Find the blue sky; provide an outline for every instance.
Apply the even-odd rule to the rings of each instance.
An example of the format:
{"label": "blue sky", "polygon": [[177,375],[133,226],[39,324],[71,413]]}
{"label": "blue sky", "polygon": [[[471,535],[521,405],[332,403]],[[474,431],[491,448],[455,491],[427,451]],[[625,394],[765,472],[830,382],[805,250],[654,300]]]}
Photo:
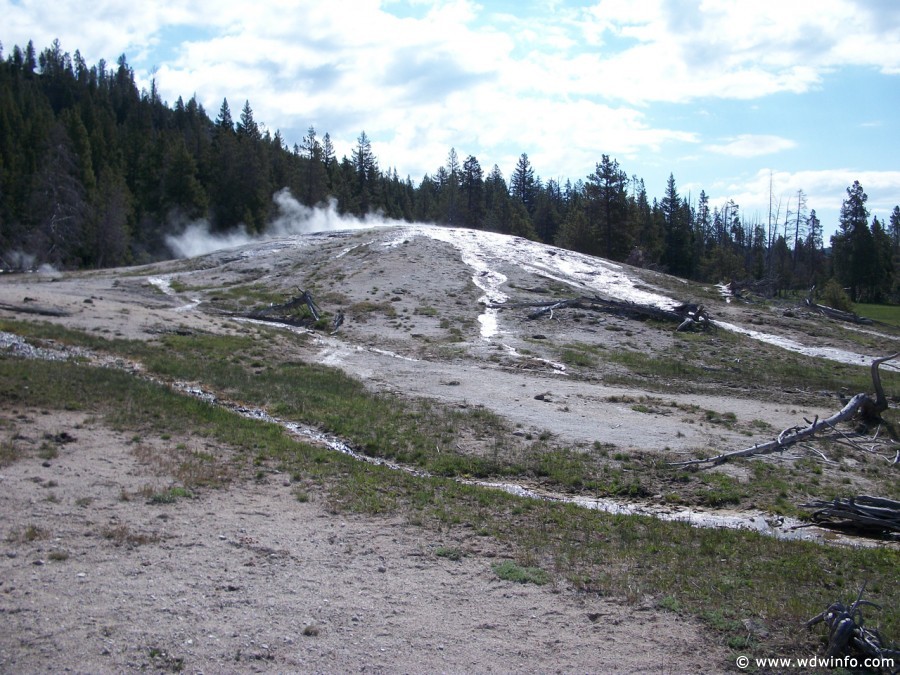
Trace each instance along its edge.
{"label": "blue sky", "polygon": [[651,198],[662,198],[670,172],[682,197],[706,191],[713,207],[734,199],[745,217],[767,222],[770,199],[782,223],[801,189],[830,235],[849,184],[858,179],[865,188],[871,213],[885,219],[900,200],[900,5],[896,0],[605,0],[594,1],[526,0],[494,2],[402,0],[305,1],[287,0],[249,4],[223,0],[133,2],[101,0],[88,11],[74,1],[0,0],[0,38],[6,53],[31,39],[39,51],[58,38],[66,52],[78,49],[91,66],[103,58],[112,65],[123,52],[143,88],[154,75],[164,101],[195,96],[214,118],[226,96],[235,117],[248,99],[257,122],[280,132],[290,146],[300,142],[310,125],[331,136],[339,156],[349,153],[364,130],[383,169],[392,168],[416,182],[445,163],[452,147],[461,160],[474,154],[487,172],[496,163],[507,179],[523,151],[541,178],[585,179],[605,153],[618,160],[623,170],[644,179]]}

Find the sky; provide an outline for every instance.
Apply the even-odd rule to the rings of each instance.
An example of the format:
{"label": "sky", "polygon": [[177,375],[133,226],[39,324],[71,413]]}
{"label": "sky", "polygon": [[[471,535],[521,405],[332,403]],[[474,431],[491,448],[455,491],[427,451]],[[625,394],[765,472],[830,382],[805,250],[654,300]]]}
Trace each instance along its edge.
{"label": "sky", "polygon": [[900,200],[900,0],[509,0],[477,2],[469,0],[273,0],[251,4],[232,0],[174,1],[99,0],[88,9],[76,0],[0,0],[0,35],[5,55],[32,39],[38,53],[59,38],[63,51],[79,52],[90,66],[104,59],[111,65],[124,53],[140,87],[149,89],[152,78],[168,105],[195,96],[214,119],[226,97],[235,120],[248,101],[256,122],[294,146],[312,125],[320,138],[329,133],[338,156],[349,155],[364,131],[383,170],[392,169],[416,183],[446,163],[452,147],[461,161],[472,154],[488,174],[495,163],[508,180],[523,152],[541,180],[584,180],[607,154],[629,175],[644,179],[649,198],[663,198],[670,173],[680,195],[695,202],[703,189],[714,208],[733,200],[749,220],[781,222],[798,210],[798,190],[823,224],[827,246],[849,186],[858,179],[867,194],[870,213],[885,221]]}

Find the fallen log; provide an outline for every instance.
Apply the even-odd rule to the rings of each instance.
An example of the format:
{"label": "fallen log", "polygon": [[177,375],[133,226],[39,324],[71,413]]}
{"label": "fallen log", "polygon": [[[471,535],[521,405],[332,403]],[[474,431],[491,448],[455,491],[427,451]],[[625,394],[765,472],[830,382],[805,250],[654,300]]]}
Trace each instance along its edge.
{"label": "fallen log", "polygon": [[814,311],[819,313],[829,318],[852,323],[864,325],[869,325],[873,323],[873,320],[856,314],[857,313],[849,312],[811,302],[807,299],[807,306]]}
{"label": "fallen log", "polygon": [[[315,302],[309,290],[302,290],[300,294],[283,303],[270,305],[253,311],[245,315],[249,318],[266,321],[275,321],[292,325],[305,326],[319,321],[321,317],[321,310]],[[297,315],[297,310],[307,310],[308,315]]]}
{"label": "fallen log", "polygon": [[714,327],[705,308],[701,305],[690,303],[684,303],[669,310],[649,305],[642,305],[626,301],[611,300],[595,296],[582,296],[548,302],[528,303],[491,303],[490,308],[503,309],[528,307],[537,308],[526,316],[528,320],[534,320],[549,315],[552,319],[554,311],[566,308],[588,309],[630,316],[637,316],[678,323],[677,330],[681,331],[698,327],[705,330]]}
{"label": "fallen log", "polygon": [[734,458],[769,454],[783,450],[789,446],[813,436],[824,429],[830,428],[839,423],[854,417],[869,399],[866,394],[860,393],[855,396],[837,413],[828,418],[821,420],[816,419],[803,428],[795,427],[783,430],[776,439],[744,449],[727,452],[712,457],[669,463],[673,466],[683,466],[709,464],[714,467]]}
{"label": "fallen log", "polygon": [[815,286],[813,286],[804,301],[807,307],[829,318],[852,323],[867,325],[872,324],[873,320],[860,316],[855,313],[837,309],[825,305],[821,305],[815,302],[814,297]]}
{"label": "fallen log", "polygon": [[830,501],[818,500],[800,505],[804,508],[817,509],[809,517],[814,523],[840,529],[864,530],[892,538],[900,538],[900,501],[863,495],[849,498],[837,498]]}
{"label": "fallen log", "polygon": [[45,308],[38,306],[15,305],[4,303],[0,303],[0,309],[13,312],[20,313],[33,314],[42,316],[61,317],[69,316],[69,312],[60,309],[50,308]]}
{"label": "fallen log", "polygon": [[813,421],[806,420],[807,427],[793,427],[783,430],[776,439],[744,449],[727,452],[711,457],[670,463],[671,466],[693,466],[703,465],[716,466],[735,458],[769,454],[780,451],[798,442],[809,438],[824,430],[833,428],[838,424],[860,415],[869,419],[877,418],[879,414],[889,408],[881,383],[878,367],[883,363],[898,357],[900,353],[896,353],[889,356],[875,359],[872,364],[871,371],[876,397],[874,401],[865,393],[860,393],[851,398],[840,411],[829,417],[821,420],[817,418]]}

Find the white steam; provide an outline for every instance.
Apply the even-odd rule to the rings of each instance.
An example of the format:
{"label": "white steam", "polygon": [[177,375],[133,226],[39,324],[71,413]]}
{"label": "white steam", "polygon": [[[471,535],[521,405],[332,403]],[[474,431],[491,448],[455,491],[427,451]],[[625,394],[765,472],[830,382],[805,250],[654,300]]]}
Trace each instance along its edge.
{"label": "white steam", "polygon": [[52,276],[60,273],[53,265],[46,263],[37,266],[37,257],[33,255],[19,250],[4,253],[0,258],[0,272],[35,272],[42,275],[47,275]]}
{"label": "white steam", "polygon": [[338,212],[336,200],[332,199],[328,204],[315,207],[307,207],[296,200],[285,187],[274,195],[273,200],[278,208],[278,216],[269,224],[264,233],[256,235],[249,234],[243,225],[230,233],[216,234],[211,232],[209,222],[202,220],[193,222],[186,226],[180,235],[166,237],[166,243],[174,255],[181,258],[193,257],[228,248],[241,246],[273,236],[279,237],[322,232],[363,229],[381,226],[406,225],[402,222],[385,218],[379,214],[371,214],[361,218],[350,215],[343,215]]}

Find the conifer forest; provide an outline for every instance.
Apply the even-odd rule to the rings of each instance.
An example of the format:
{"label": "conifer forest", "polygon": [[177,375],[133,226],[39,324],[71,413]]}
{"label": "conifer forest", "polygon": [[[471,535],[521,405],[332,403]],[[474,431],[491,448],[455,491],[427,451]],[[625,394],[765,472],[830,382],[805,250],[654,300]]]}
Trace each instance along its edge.
{"label": "conifer forest", "polygon": [[47,263],[59,269],[99,268],[145,263],[171,256],[164,239],[192,222],[204,220],[215,234],[244,227],[249,234],[262,233],[277,214],[273,196],[286,188],[297,201],[311,207],[333,202],[340,213],[358,216],[380,212],[385,218],[507,233],[696,280],[753,282],[771,294],[809,290],[813,285],[854,302],[900,302],[900,207],[895,206],[885,221],[870,213],[864,188],[858,181],[848,186],[834,235],[824,242],[822,224],[802,189],[762,217],[748,217],[734,201],[713,205],[704,190],[697,195],[682,195],[672,174],[662,195],[649,195],[640,176],[629,175],[616,159],[600,151],[593,174],[562,181],[542,179],[524,151],[507,177],[499,166],[449,148],[446,163],[420,178],[401,177],[396,168],[381,167],[365,131],[361,131],[350,156],[337,157],[329,134],[310,127],[303,138],[292,144],[256,120],[250,102],[223,102],[213,116],[193,98],[164,103],[154,85],[140,90],[124,54],[115,64],[88,65],[77,50],[71,55],[56,41],[38,54],[32,44],[0,50],[0,269],[30,269]]}

